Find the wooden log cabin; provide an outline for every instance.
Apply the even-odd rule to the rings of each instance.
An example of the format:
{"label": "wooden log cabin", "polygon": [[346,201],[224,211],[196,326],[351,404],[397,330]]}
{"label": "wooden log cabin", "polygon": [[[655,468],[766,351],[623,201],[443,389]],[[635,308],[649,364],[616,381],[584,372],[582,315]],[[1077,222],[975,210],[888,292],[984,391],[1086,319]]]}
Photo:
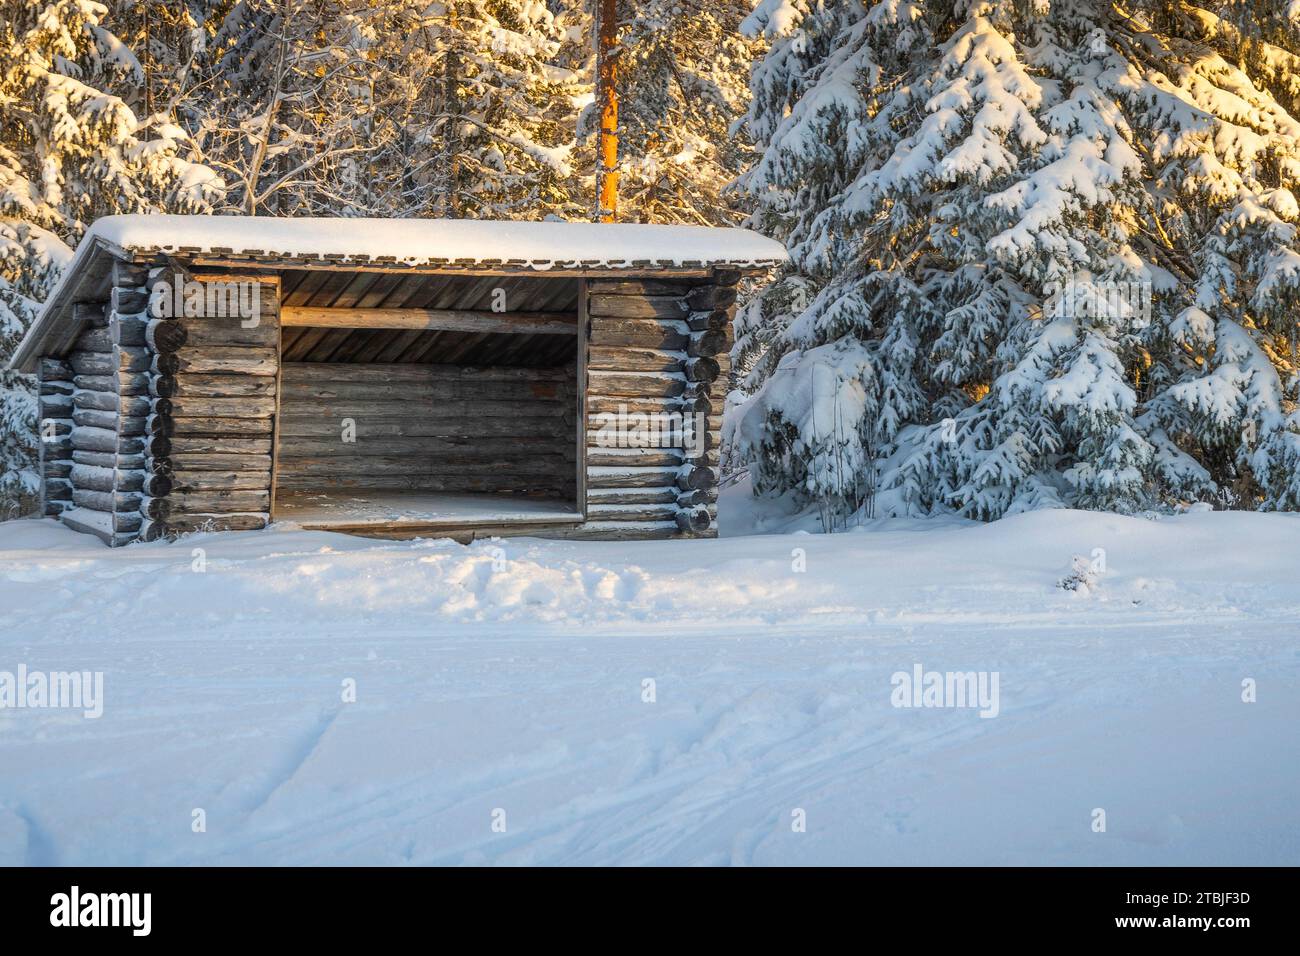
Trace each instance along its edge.
{"label": "wooden log cabin", "polygon": [[193,531],[260,529],[273,522],[380,537],[533,535],[623,539],[716,536],[720,428],[738,280],[786,259],[780,244],[745,230],[623,224],[166,216],[111,216],[94,223],[12,361],[11,367],[38,374],[43,513],[115,546]]}

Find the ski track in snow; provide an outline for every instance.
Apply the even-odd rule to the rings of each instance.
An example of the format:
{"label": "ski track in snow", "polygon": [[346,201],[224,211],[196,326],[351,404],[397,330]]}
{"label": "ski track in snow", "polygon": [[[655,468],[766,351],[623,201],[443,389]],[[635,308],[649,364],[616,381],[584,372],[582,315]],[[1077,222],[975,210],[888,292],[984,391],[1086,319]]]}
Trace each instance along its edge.
{"label": "ski track in snow", "polygon": [[[0,669],[104,670],[105,711],[98,721],[60,710],[0,710],[0,864],[589,864],[968,863],[1200,864],[1300,862],[1300,589],[1300,515],[1198,514],[1156,521],[1074,512],[1040,512],[986,525],[877,521],[867,533],[761,535],[708,541],[623,544],[505,540],[505,568],[484,543],[376,542],[323,533],[275,532],[198,536],[110,551],[47,520],[0,523]],[[919,663],[929,670],[1000,672],[1000,716],[981,720],[972,709],[894,709],[889,676]],[[1057,588],[1074,556],[1105,548],[1107,569],[1089,594]],[[1242,678],[1258,680],[1259,702],[1241,703]],[[1095,807],[1107,810],[1107,833],[1090,830]],[[190,832],[193,809],[206,811],[207,833]],[[641,702],[642,679],[656,680],[656,703]],[[341,681],[356,680],[357,702],[343,703]],[[791,832],[794,809],[806,811],[808,832]],[[792,571],[793,548],[806,551],[807,572]],[[506,833],[491,829],[495,809],[506,811]]]}

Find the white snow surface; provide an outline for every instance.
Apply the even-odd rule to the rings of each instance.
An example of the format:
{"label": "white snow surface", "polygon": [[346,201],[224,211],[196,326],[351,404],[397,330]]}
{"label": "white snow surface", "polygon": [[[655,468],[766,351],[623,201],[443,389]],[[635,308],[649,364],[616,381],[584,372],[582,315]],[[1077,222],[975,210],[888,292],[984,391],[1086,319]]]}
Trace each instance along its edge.
{"label": "white snow surface", "polygon": [[643,259],[666,267],[691,262],[752,266],[784,262],[788,257],[781,243],[745,229],[656,224],[357,218],[290,218],[158,214],[108,216],[95,221],[81,242],[99,237],[127,251],[229,250],[233,252],[319,258],[338,256],[344,261],[390,257],[407,264],[468,260],[472,262],[522,260],[538,270],[577,264],[619,268]]}
{"label": "white snow surface", "polygon": [[[513,539],[462,546],[443,540],[380,542],[315,531],[208,534],[111,550],[48,519],[0,523],[0,669],[103,671],[104,715],[94,720],[68,710],[0,710],[0,864],[1300,864],[1300,516],[1204,512],[1155,520],[1062,510],[1027,513],[987,525],[956,521],[882,521],[833,537],[788,531],[748,500],[726,495],[727,531],[763,525],[769,533],[709,540],[624,543]],[[895,709],[890,676],[918,665],[937,671],[998,671],[1001,712],[986,720],[970,709]],[[1056,582],[1099,548],[1106,564],[1091,586],[1068,593]],[[1244,679],[1257,681],[1258,702],[1242,702]],[[1092,832],[1094,809],[1106,810],[1107,832]],[[206,811],[206,832],[192,833],[193,810]],[[792,831],[793,811],[805,811],[807,832]],[[356,681],[356,702],[342,702],[344,681]],[[495,810],[505,810],[505,833],[492,830]],[[644,680],[655,680],[655,702],[643,701]]]}

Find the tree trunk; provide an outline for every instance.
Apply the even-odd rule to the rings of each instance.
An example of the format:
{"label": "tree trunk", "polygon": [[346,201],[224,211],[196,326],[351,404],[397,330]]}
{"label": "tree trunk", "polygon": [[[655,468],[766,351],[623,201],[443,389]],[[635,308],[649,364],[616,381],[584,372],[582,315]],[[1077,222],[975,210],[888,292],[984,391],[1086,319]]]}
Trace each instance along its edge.
{"label": "tree trunk", "polygon": [[598,220],[602,222],[616,222],[617,217],[619,172],[618,167],[618,57],[616,0],[598,0],[597,35],[597,92],[600,121],[598,152]]}

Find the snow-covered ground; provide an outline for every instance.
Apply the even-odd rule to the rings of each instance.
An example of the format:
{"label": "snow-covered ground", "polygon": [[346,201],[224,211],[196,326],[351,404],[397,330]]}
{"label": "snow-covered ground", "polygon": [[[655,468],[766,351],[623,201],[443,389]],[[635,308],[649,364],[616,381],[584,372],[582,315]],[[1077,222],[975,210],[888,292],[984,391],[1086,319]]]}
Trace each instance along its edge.
{"label": "snow-covered ground", "polygon": [[[889,521],[840,535],[762,534],[695,542],[583,543],[514,539],[465,547],[445,541],[377,542],[324,533],[277,531],[202,536],[111,551],[48,520],[0,523],[0,669],[103,671],[103,716],[92,720],[70,710],[0,709],[0,862],[46,864],[425,863],[1298,864],[1300,853],[1300,516],[1212,513],[1148,520],[1058,510],[982,524]],[[894,708],[892,674],[923,670],[998,672],[999,714],[986,720],[971,708]],[[1106,563],[1091,588],[1059,589],[1075,555]],[[732,496],[731,528],[759,520]],[[1256,681],[1257,702],[1242,702],[1245,679]],[[194,810],[204,810],[207,832],[193,833]],[[1095,809],[1105,810],[1106,832],[1094,832]]]}

